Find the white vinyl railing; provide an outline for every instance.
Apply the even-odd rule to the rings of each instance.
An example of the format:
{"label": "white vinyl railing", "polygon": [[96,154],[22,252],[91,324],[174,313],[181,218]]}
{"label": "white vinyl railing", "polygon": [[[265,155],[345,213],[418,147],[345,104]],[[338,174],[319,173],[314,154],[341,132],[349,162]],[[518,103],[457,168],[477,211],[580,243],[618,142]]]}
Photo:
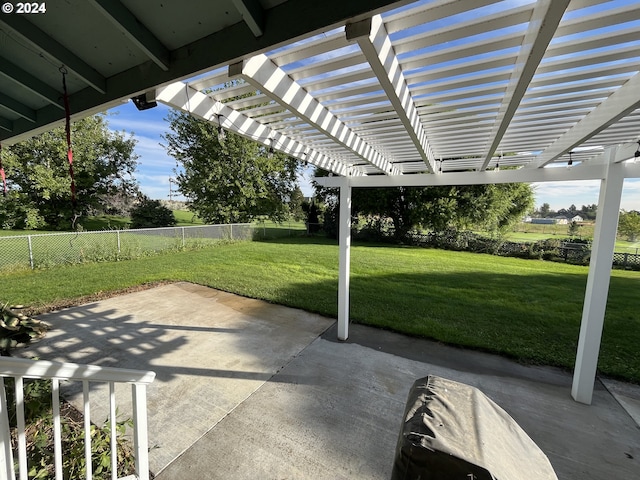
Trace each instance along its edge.
{"label": "white vinyl railing", "polygon": [[134,451],[136,474],[135,478],[142,480],[149,480],[149,462],[148,451],[146,387],[155,379],[155,372],[143,371],[37,360],[31,360],[8,357],[0,357],[0,478],[15,479],[14,462],[12,451],[7,404],[3,377],[11,377],[15,379],[15,394],[17,426],[19,480],[28,480],[28,475],[25,424],[23,380],[27,378],[52,380],[52,403],[54,430],[54,446],[55,480],[62,480],[62,454],[59,386],[61,380],[70,380],[81,381],[83,385],[83,409],[85,436],[86,480],[92,480],[89,394],[89,383],[109,384],[109,422],[111,430],[111,465],[112,479],[117,480],[116,418],[115,383],[131,384],[132,390]]}

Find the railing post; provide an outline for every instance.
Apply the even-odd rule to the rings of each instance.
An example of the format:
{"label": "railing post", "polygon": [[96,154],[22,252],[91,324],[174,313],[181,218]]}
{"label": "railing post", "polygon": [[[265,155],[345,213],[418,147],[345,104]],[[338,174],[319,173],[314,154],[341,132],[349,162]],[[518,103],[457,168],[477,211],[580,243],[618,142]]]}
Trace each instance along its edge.
{"label": "railing post", "polygon": [[17,425],[18,453],[19,475],[19,480],[28,480],[26,444],[25,423],[24,392],[24,384],[22,376],[14,376],[15,386],[15,393],[16,413]]}
{"label": "railing post", "polygon": [[147,417],[146,385],[140,384],[132,384],[133,413],[134,417],[134,450],[136,466],[136,471],[139,480],[149,480],[148,432]]}
{"label": "railing post", "polygon": [[53,377],[52,382],[52,418],[54,425],[54,462],[55,480],[63,480],[62,448],[61,426],[60,403],[59,379]]}
{"label": "railing post", "polygon": [[118,476],[117,447],[117,441],[116,437],[117,433],[117,427],[115,389],[115,384],[112,380],[109,384],[109,412],[110,434],[111,460],[112,480],[117,480]]}
{"label": "railing post", "polygon": [[28,244],[29,256],[30,265],[31,269],[34,269],[34,264],[33,255],[32,244],[31,235],[29,235],[27,236],[28,240]]}
{"label": "railing post", "polygon": [[91,435],[90,409],[89,388],[89,383],[87,380],[83,380],[83,401],[84,431],[86,474],[86,479],[91,480],[93,476],[92,467]]}
{"label": "railing post", "polygon": [[0,474],[1,478],[14,479],[15,475],[13,464],[13,459],[10,436],[10,429],[8,415],[8,411],[3,377],[0,376]]}

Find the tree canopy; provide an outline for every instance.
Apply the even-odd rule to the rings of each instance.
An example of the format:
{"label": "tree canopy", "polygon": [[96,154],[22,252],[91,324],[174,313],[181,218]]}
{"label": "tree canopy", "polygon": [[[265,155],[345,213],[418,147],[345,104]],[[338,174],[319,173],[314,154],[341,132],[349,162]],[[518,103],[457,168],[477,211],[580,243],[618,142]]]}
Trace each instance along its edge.
{"label": "tree canopy", "polygon": [[[533,192],[530,185],[510,183],[508,184],[456,186],[420,187],[357,188],[352,191],[352,212],[354,216],[359,215],[374,217],[378,222],[380,218],[388,218],[392,221],[394,238],[402,240],[411,229],[422,228],[434,231],[443,231],[449,228],[464,228],[479,227],[489,231],[497,231],[521,219],[533,206]],[[336,208],[337,201],[333,189],[316,189],[318,193],[330,207]]]}
{"label": "tree canopy", "polygon": [[198,119],[184,112],[171,111],[168,116],[171,132],[164,136],[168,153],[173,156],[182,167],[182,171],[176,173],[176,179],[180,192],[188,198],[191,210],[195,211],[204,221],[211,223],[227,223],[248,222],[257,217],[265,216],[276,222],[285,221],[290,215],[288,200],[296,197],[297,177],[297,160],[278,152],[270,152],[266,146],[227,131],[225,140],[220,142],[216,125]]}
{"label": "tree canopy", "polygon": [[104,114],[80,119],[72,124],[73,164],[76,192],[76,207],[72,205],[66,135],[63,127],[56,128],[9,147],[3,150],[3,159],[9,190],[8,194],[0,204],[0,222],[4,228],[36,228],[46,226],[56,229],[69,228],[75,219],[108,209],[111,197],[133,196],[139,188],[133,176],[137,163],[137,157],[134,153],[135,140],[123,132],[110,131]]}
{"label": "tree canopy", "polygon": [[627,237],[627,241],[634,242],[640,237],[640,213],[636,211],[628,211],[622,210],[619,215],[618,228],[618,234]]}

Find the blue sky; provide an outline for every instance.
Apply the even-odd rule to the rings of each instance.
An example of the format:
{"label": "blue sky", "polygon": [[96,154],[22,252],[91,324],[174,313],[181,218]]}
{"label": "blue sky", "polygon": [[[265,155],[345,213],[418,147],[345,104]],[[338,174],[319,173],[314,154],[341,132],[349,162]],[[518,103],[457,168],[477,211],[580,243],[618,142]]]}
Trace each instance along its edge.
{"label": "blue sky", "polygon": [[[169,199],[169,178],[175,175],[176,162],[160,144],[164,143],[161,137],[168,130],[168,122],[164,120],[169,110],[167,106],[160,104],[155,108],[139,112],[131,102],[126,103],[110,110],[107,119],[111,129],[120,131],[133,132],[137,141],[136,152],[140,157],[136,177],[144,194],[155,199]],[[579,208],[583,205],[598,203],[599,181],[576,181],[574,182],[548,182],[535,185],[536,207],[548,202],[552,209],[568,208],[573,203]],[[621,207],[626,210],[640,210],[640,179],[625,180]],[[311,171],[305,171],[301,180],[301,187],[305,195],[309,196],[313,193],[309,183]]]}

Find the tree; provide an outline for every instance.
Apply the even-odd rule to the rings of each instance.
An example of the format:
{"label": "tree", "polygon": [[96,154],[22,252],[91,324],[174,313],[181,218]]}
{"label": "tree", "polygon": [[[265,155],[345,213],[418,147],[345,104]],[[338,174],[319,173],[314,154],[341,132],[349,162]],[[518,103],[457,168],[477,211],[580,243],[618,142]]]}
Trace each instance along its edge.
{"label": "tree", "polygon": [[575,221],[572,221],[569,225],[568,230],[567,232],[569,236],[574,237],[579,235],[580,230],[582,226]]}
{"label": "tree", "polygon": [[[136,193],[138,187],[133,175],[137,164],[134,149],[136,141],[122,132],[110,131],[104,115],[96,115],[72,123],[73,164],[76,193],[76,206],[72,204],[65,128],[56,128],[9,147],[3,159],[9,187],[13,197],[17,198],[23,209],[34,212],[51,228],[69,228],[74,220],[107,208],[109,196],[121,194],[131,196]],[[27,217],[21,217],[16,224],[29,223]]]}
{"label": "tree", "polygon": [[539,213],[542,218],[546,217],[551,213],[551,209],[549,203],[543,203],[539,210]]}
{"label": "tree", "polygon": [[306,217],[303,207],[304,200],[304,196],[300,188],[296,186],[291,195],[289,201],[289,208],[290,214],[294,219],[296,221],[302,221]]}
{"label": "tree", "polygon": [[131,209],[131,228],[151,228],[172,226],[176,224],[176,220],[172,211],[162,204],[160,200],[153,200],[142,194],[141,199],[137,205]]}
{"label": "tree", "polygon": [[581,216],[586,220],[596,220],[597,206],[596,204],[592,204],[590,205],[582,205],[580,212]]}
{"label": "tree", "polygon": [[[410,230],[419,227],[435,231],[443,231],[449,228],[462,228],[479,227],[489,231],[498,231],[521,219],[533,206],[533,192],[529,184],[499,184],[487,185],[420,187],[357,188],[352,191],[352,214],[392,219],[394,237],[398,240],[404,239]],[[317,195],[323,198],[328,208],[338,208],[335,189],[316,189]],[[333,218],[329,215],[325,214],[325,218]]]}
{"label": "tree", "polygon": [[164,136],[168,153],[174,157],[184,170],[175,174],[180,191],[189,199],[190,207],[205,221],[211,223],[225,223],[248,222],[259,216],[266,216],[277,223],[289,218],[288,202],[296,189],[297,160],[277,152],[271,153],[267,147],[229,132],[223,142],[219,142],[217,127],[211,123],[203,121],[183,112],[171,111],[167,118],[172,132]]}
{"label": "tree", "polygon": [[627,240],[634,243],[640,235],[640,213],[636,211],[628,211],[622,210],[619,215],[618,228],[618,234],[627,237]]}

